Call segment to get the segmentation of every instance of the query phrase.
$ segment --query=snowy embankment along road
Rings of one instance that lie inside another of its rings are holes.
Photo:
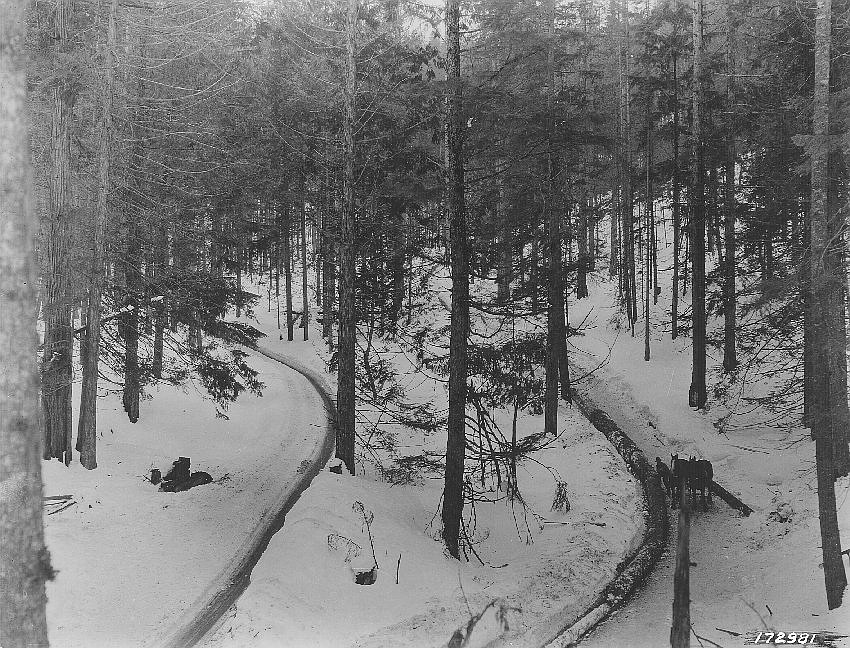
[[[120,396],[113,394],[99,400],[99,469],[89,472],[76,463],[67,468],[56,461],[44,463],[46,494],[72,494],[78,504],[46,519],[46,539],[58,577],[47,585],[51,645],[73,648],[127,648],[145,645],[169,645],[196,629],[194,619],[207,613],[206,605],[227,591],[245,585],[231,579],[257,558],[253,550],[274,530],[280,512],[313,464],[330,452],[325,403],[309,380],[276,361],[252,353],[251,362],[266,385],[262,398],[245,392],[230,408],[226,418],[217,417],[214,405],[192,387],[154,386],[137,425],[129,423],[121,408]],[[161,493],[145,479],[153,466],[164,470],[180,455],[191,457],[193,470],[205,470],[213,476],[214,483],[180,493]]]

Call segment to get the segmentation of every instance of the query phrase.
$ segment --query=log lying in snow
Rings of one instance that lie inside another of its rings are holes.
[[[603,433],[623,459],[629,471],[641,483],[645,496],[647,514],[644,534],[637,549],[626,557],[617,567],[617,574],[606,588],[580,609],[567,609],[548,617],[528,634],[517,638],[509,633],[488,645],[494,648],[505,648],[518,645],[533,647],[544,646],[555,648],[571,646],[600,622],[625,603],[630,595],[645,581],[666,547],[669,533],[669,521],[665,496],[660,477],[637,446],[604,411],[600,410],[588,396],[573,393],[573,403],[596,428]]]
[[[745,517],[754,512],[751,508],[734,495],[728,491],[719,484],[713,481],[710,487],[711,492],[719,497],[731,507],[741,512]]]

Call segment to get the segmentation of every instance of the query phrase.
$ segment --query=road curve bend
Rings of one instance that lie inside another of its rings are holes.
[[[296,477],[278,499],[278,505],[271,508],[268,514],[258,520],[249,537],[230,564],[224,568],[178,620],[172,623],[163,631],[154,635],[145,644],[146,648],[191,648],[201,641],[235,602],[249,584],[251,571],[267,547],[272,536],[282,527],[286,515],[330,458],[334,447],[335,435],[336,409],[330,386],[319,374],[290,358],[259,346],[256,351],[262,355],[286,366],[303,376],[319,394],[325,406],[327,422],[323,437],[308,458],[309,467]]]

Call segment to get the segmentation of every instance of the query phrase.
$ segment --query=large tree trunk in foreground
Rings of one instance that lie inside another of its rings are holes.
[[[706,311],[705,292],[706,288],[705,269],[705,172],[703,118],[704,88],[703,79],[703,0],[694,0],[695,8],[693,19],[694,47],[694,73],[693,114],[694,149],[690,203],[690,248],[692,263],[692,311],[693,315],[692,376],[689,392],[689,406],[701,409],[705,408],[707,401],[706,372]]]
[[[46,605],[45,582],[52,574],[43,534],[41,465],[42,433],[38,426],[39,415],[36,319],[36,292],[37,280],[34,241],[36,225],[32,204],[26,89],[25,9],[28,3],[18,0],[0,0],[0,152],[0,257],[0,364],[4,369],[0,374],[0,557],[0,644],[5,648],[47,647],[48,643],[45,609]]]
[[[337,403],[338,415],[336,449],[336,456],[344,462],[352,475],[355,471],[355,349],[356,345],[355,262],[355,196],[354,192],[355,172],[356,71],[355,48],[355,37],[358,15],[358,0],[347,0],[347,53],[346,78],[344,95],[345,105],[343,124],[344,163],[342,220],[340,232],[339,339],[338,348],[338,384]],[[325,312],[327,318],[329,305],[326,300]]]
[[[452,286],[448,428],[444,495],[442,513],[443,537],[449,552],[454,558],[459,558],[459,541],[463,507],[465,446],[465,419],[467,384],[467,339],[469,327],[469,265],[464,189],[462,90],[460,83],[460,15],[459,0],[446,0],[447,76],[450,89],[447,101],[446,148],[446,202],[450,227]]]
[[[77,445],[81,463],[87,469],[96,469],[96,435],[97,429],[96,406],[101,333],[101,317],[102,313],[101,296],[104,277],[105,235],[108,212],[108,198],[110,191],[110,156],[112,137],[112,110],[114,83],[114,53],[116,28],[117,0],[112,0],[107,27],[107,40],[104,52],[104,72],[101,120],[99,136],[98,192],[93,232],[92,253],[85,340],[86,353],[83,360]],[[164,312],[162,304],[158,304],[157,331],[159,365],[161,374],[162,332],[164,325]],[[167,255],[167,251],[160,249],[158,253]],[[159,266],[156,273],[163,272]]]
[[[834,486],[835,473],[834,450],[834,437],[844,433],[837,424],[840,420],[835,404],[830,401],[835,392],[830,383],[837,378],[834,365],[828,356],[835,352],[834,340],[835,332],[829,330],[835,319],[829,317],[830,304],[837,294],[835,290],[843,290],[842,282],[835,272],[830,273],[827,260],[830,237],[828,202],[828,166],[830,41],[831,37],[831,0],[817,0],[815,44],[812,165],[811,180],[811,238],[809,260],[811,273],[812,333],[813,368],[812,377],[812,400],[809,416],[816,447],[816,462],[823,569],[828,607],[833,610],[841,605],[847,580],[842,559]],[[842,397],[846,399],[846,386]]]
[[[71,240],[70,186],[71,126],[75,92],[67,81],[58,81],[53,89],[52,143],[49,217],[45,243],[47,268],[44,283],[45,302],[44,307],[45,331],[43,359],[42,403],[44,412],[45,438],[45,458],[58,458],[68,465],[71,460],[72,415],[71,396],[73,343],[73,332],[71,320],[71,290],[69,257]],[[56,52],[58,58],[70,50],[71,41],[68,36],[68,26],[73,10],[71,0],[57,0],[54,20]]]

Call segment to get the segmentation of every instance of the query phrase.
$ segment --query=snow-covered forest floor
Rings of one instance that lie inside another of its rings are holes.
[[[511,629],[533,631],[536,627],[590,601],[612,576],[618,563],[636,542],[642,529],[641,496],[634,481],[607,440],[577,412],[565,406],[561,409],[561,438],[518,467],[519,488],[527,508],[495,491],[488,494],[496,503],[477,502],[468,523],[478,556],[461,565],[447,557],[439,533],[439,506],[443,483],[437,478],[418,478],[407,484],[390,484],[366,457],[357,476],[321,473],[299,500],[253,572],[250,586],[207,645],[223,648],[242,646],[431,646],[445,644],[453,632],[494,598],[503,597],[515,608]],[[275,332],[263,344],[316,370],[325,370],[327,353],[315,328],[310,342],[276,341],[276,312],[256,308],[261,330]],[[394,424],[395,445],[404,455],[445,448],[444,433],[429,434]],[[411,374],[406,377],[406,395],[444,406],[447,394],[442,384]],[[370,530],[379,569],[376,584],[362,587],[354,582],[351,565],[371,566]],[[568,483],[571,511],[566,514],[550,511],[557,479]],[[542,416],[519,416],[519,436],[540,430]],[[357,503],[375,518],[367,529]],[[362,428],[377,414],[364,406]],[[399,352],[394,357],[395,365],[404,366],[407,356]],[[349,541],[355,543],[357,556],[347,560]]]
[[[398,481],[386,470],[396,457],[444,449],[444,433],[382,423],[380,408],[361,407],[359,432],[386,435],[392,441],[360,454],[357,477],[323,471],[301,497],[253,571],[249,587],[204,645],[219,648],[258,646],[438,646],[490,600],[503,596],[515,609],[511,628],[528,631],[589,600],[603,587],[642,531],[642,501],[635,483],[603,435],[566,404],[561,407],[559,439],[521,463],[517,476],[524,504],[491,487],[466,517],[476,554],[460,565],[446,556],[439,535],[440,478],[425,474]],[[99,469],[95,473],[45,462],[46,493],[72,493],[78,504],[47,519],[47,541],[60,575],[49,585],[51,640],[62,646],[134,646],[158,634],[193,603],[244,541],[256,520],[316,450],[325,428],[323,403],[306,380],[271,359],[250,356],[266,386],[261,397],[243,394],[222,419],[197,391],[162,387],[153,391],[135,427],[125,420],[117,394],[100,399]],[[803,429],[772,425],[770,413],[737,405],[734,413],[716,404],[703,414],[687,408],[691,339],[669,340],[669,277],[652,316],[652,359],[645,363],[641,322],[633,337],[621,326],[613,287],[601,266],[591,281],[589,299],[570,302],[570,321],[583,332],[570,338],[576,389],[589,392],[649,457],[698,456],[712,460],[716,480],[756,510],[746,519],[715,497],[711,511],[695,513],[691,537],[691,618],[696,634],[726,648],[741,645],[741,639],[716,628],[739,633],[768,626],[777,630],[850,632],[850,615],[841,609],[827,613],[821,573],[813,446]],[[673,556],[668,552],[642,592],[585,640],[585,646],[646,648],[667,644],[671,617]],[[255,324],[268,335],[260,345],[325,375],[333,383],[318,325],[311,325],[311,342],[282,342],[262,284]],[[399,372],[407,398],[442,409],[446,402],[445,386],[427,371],[411,372],[414,363],[401,347],[378,341],[379,350]],[[160,493],[143,478],[153,466],[165,469],[178,455],[191,456],[193,470],[208,470],[215,483],[184,493]],[[840,526],[846,543],[850,542],[850,484],[845,478],[836,484]],[[355,585],[351,566],[371,566],[373,548],[379,568],[374,586]],[[572,508],[567,514],[551,510],[556,481],[566,482]],[[517,427],[520,438],[541,430],[543,417],[520,414]],[[433,303],[433,328],[445,315],[445,294]],[[718,357],[709,357],[712,384],[720,380]],[[510,428],[510,412],[494,413],[501,427]]]
[[[131,425],[121,407],[120,392],[99,398],[98,470],[88,472],[75,462],[69,468],[56,461],[43,462],[46,495],[71,494],[77,504],[46,518],[46,542],[58,575],[47,587],[51,645],[86,648],[139,646],[160,636],[212,584],[222,570],[241,553],[268,508],[280,500],[303,465],[316,454],[324,434],[323,403],[306,379],[277,363],[254,354],[250,358],[266,385],[262,397],[244,393],[227,411],[228,419],[217,417],[215,406],[190,385],[183,389],[164,385],[149,392],[153,398],[142,403],[140,422]],[[166,471],[179,455],[191,457],[192,469],[209,472],[214,482],[179,494],[161,492],[147,480],[152,467]]]

